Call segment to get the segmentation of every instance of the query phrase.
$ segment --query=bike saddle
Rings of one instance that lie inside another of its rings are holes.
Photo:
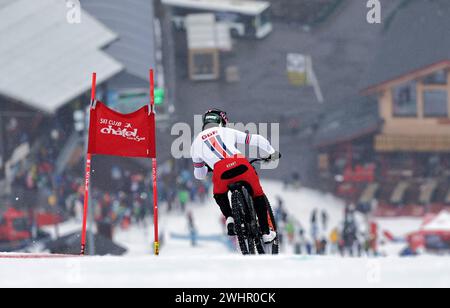
[[[239,176],[247,172],[248,171],[248,167],[244,165],[241,165],[234,168],[223,173],[221,177],[223,181],[224,180],[230,180]]]
[[[242,182],[237,182],[229,185],[229,190],[233,192],[234,191],[240,191],[242,187],[245,187],[250,195],[252,195],[252,191],[253,191],[251,187],[248,183],[244,182],[240,181]]]

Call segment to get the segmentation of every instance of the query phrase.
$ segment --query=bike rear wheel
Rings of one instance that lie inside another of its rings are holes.
[[[235,228],[236,234],[241,252],[244,256],[250,254],[250,250],[248,245],[247,238],[246,234],[247,232],[245,224],[245,217],[243,199],[241,192],[235,190],[232,194],[232,209],[233,215],[235,222]]]
[[[257,217],[256,211],[254,207],[253,199],[245,188],[243,188],[242,191],[244,198],[246,201],[247,219],[249,223],[249,228],[250,232],[249,241],[251,241],[259,254],[265,254],[264,246],[262,240],[262,236],[261,231]]]
[[[257,252],[260,254],[265,254],[264,247],[261,238],[261,233],[252,199],[245,187],[243,187],[239,190],[232,191],[232,209],[235,222],[236,236],[237,234],[240,249],[243,255],[254,254]]]

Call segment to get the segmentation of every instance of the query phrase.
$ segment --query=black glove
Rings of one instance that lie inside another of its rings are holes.
[[[280,152],[278,151],[276,151],[276,152],[269,156],[266,160],[266,161],[270,162],[280,160],[282,156]]]

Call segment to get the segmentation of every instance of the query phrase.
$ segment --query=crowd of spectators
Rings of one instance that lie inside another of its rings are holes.
[[[319,211],[318,209],[314,209],[311,214],[309,224],[310,228],[308,231],[304,226],[304,224],[286,210],[283,200],[277,197],[278,200],[275,209],[275,218],[277,222],[282,251],[291,250],[296,254],[302,255],[335,255],[348,256],[352,257],[356,256],[360,257],[364,255],[369,256],[377,255],[376,246],[376,235],[370,233],[370,229],[359,225],[356,218],[356,213],[353,206],[346,206],[343,220],[339,225],[331,226],[329,214],[326,210]]]
[[[60,216],[64,219],[82,219],[84,195],[84,183],[82,162],[73,170],[66,170],[61,174],[56,174],[56,163],[68,137],[69,130],[56,121],[46,124],[45,134],[41,134],[39,139],[33,141],[38,145],[29,156],[27,163],[18,165],[15,172],[12,197],[20,204],[41,209]],[[371,236],[361,231],[356,223],[354,211],[350,206],[346,209],[344,222],[338,227],[330,228],[328,212],[315,210],[311,213],[310,230],[305,230],[301,222],[286,211],[283,199],[278,198],[275,214],[283,247],[291,246],[296,254],[338,254],[351,256],[377,253],[372,251]],[[95,220],[98,226],[106,225],[126,229],[133,224],[146,224],[146,217],[153,215],[151,175],[149,171],[133,171],[125,165],[111,165],[108,184],[102,188],[92,187],[90,205],[93,210]],[[190,205],[206,203],[210,189],[210,182],[201,182],[194,180],[189,160],[173,160],[164,164],[160,170],[158,180],[160,210],[170,213],[174,212],[189,217],[191,229],[195,231]],[[22,129],[17,119],[11,119],[7,124],[8,135],[15,140],[14,146],[11,139],[5,143],[12,148],[24,142],[31,142],[26,129]],[[298,175],[293,174],[294,182],[299,181]]]
[[[134,172],[115,164],[111,169],[111,176],[110,189],[92,188],[91,200],[90,204],[94,209],[94,216],[97,224],[107,224],[126,229],[133,224],[145,224],[147,216],[153,216],[153,193],[150,173]],[[188,204],[195,203],[204,203],[209,187],[193,179],[192,172],[181,167],[181,172],[175,172],[175,168],[180,169],[179,165],[169,164],[160,170],[158,178],[158,197],[160,210],[168,213],[173,212],[185,214],[189,211]],[[66,183],[72,183],[69,187],[71,194],[65,197],[65,210],[71,217],[81,219],[84,195],[83,182],[82,178],[72,178]]]
[[[18,162],[17,164],[12,166],[12,197],[23,207],[29,207],[42,205],[57,206],[61,184],[61,179],[55,175],[55,171],[56,167],[55,163],[57,159],[59,151],[64,144],[66,137],[63,129],[55,123],[49,127],[44,136],[34,141],[36,142],[30,145],[31,151],[25,161]],[[24,142],[29,142],[24,140],[19,140],[16,144],[17,147]]]
[[[39,211],[53,214],[63,219],[75,218],[81,220],[83,211],[84,191],[83,162],[81,161],[72,169],[68,168],[60,174],[56,173],[58,159],[72,131],[72,124],[63,124],[58,120],[64,117],[56,117],[52,120],[43,121],[39,127],[39,135],[33,139],[28,137],[34,133],[31,124],[12,117],[3,127],[6,128],[5,151],[10,154],[20,145],[28,142],[31,150],[26,160],[20,162],[12,167],[13,173],[12,190],[7,203],[26,210]],[[127,164],[110,166],[110,181],[101,188],[94,186],[92,190],[90,204],[94,211],[95,220],[99,224],[108,224],[125,228],[134,223],[145,223],[145,217],[153,214],[153,195],[150,171],[140,168],[140,172],[132,171]],[[204,203],[209,189],[207,185],[194,180],[189,164],[183,161],[179,162],[171,161],[163,166],[159,173],[158,181],[160,209],[164,211],[186,213],[191,202]]]
[[[30,139],[28,132],[25,128],[29,122],[27,118],[9,117],[2,117],[3,121],[3,136],[2,141],[3,153],[0,153],[5,156],[4,159],[7,160],[12,154],[17,147],[21,144],[28,142]]]

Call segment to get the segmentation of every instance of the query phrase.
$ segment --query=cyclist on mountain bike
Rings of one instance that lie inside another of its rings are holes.
[[[213,170],[214,197],[222,212],[226,219],[227,228],[229,236],[235,236],[235,223],[232,215],[232,211],[229,198],[228,199],[229,185],[240,182],[246,182],[251,188],[251,192],[263,236],[264,243],[268,244],[272,242],[276,239],[277,235],[275,231],[270,230],[268,218],[268,211],[269,205],[258,176],[254,168],[245,157],[237,148],[237,144],[245,144],[257,147],[270,155],[267,160],[272,161],[278,160],[281,156],[271,145],[267,139],[259,135],[251,135],[232,129],[226,127],[229,121],[226,112],[217,109],[213,109],[206,112],[203,117],[203,131],[194,141],[192,146],[191,153],[194,165],[194,173],[197,180],[205,180],[209,171]]]

